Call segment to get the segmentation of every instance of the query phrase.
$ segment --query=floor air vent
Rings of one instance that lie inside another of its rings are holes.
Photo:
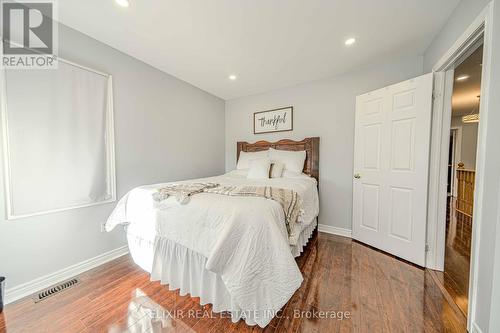
[[[33,299],[35,303],[37,303],[44,300],[65,290],[74,286],[80,282],[78,278],[72,278],[72,279],[64,281],[56,285],[50,287],[36,294],[34,298]]]

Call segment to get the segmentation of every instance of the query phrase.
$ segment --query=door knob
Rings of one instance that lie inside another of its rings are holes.
[[[361,177],[362,176],[358,173],[357,172],[354,176],[355,179],[360,179]]]

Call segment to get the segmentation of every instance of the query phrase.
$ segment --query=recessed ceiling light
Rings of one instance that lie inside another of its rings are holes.
[[[350,46],[354,44],[356,41],[356,39],[354,38],[349,38],[345,41],[345,45],[348,46]]]
[[[235,75],[229,75],[229,77],[228,78],[233,81],[237,79],[237,76]]]
[[[115,0],[115,1],[119,6],[124,7],[129,7],[130,5],[130,4],[129,0]]]
[[[463,81],[468,79],[469,77],[469,75],[461,75],[457,77],[456,80],[457,81]]]

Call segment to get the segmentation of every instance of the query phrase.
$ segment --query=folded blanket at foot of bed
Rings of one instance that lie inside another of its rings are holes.
[[[203,192],[233,196],[248,196],[261,197],[273,200],[280,204],[284,212],[287,231],[290,238],[294,237],[293,231],[298,229],[294,227],[298,222],[299,215],[303,213],[302,206],[302,202],[300,196],[294,191],[289,189],[277,188],[269,186],[215,186],[217,187],[205,188]]]
[[[190,196],[199,193],[208,193],[233,196],[240,196],[261,197],[273,200],[279,203],[283,210],[285,215],[285,223],[290,240],[295,239],[295,232],[299,217],[303,212],[302,205],[302,201],[299,195],[291,189],[277,188],[270,186],[225,186],[215,183],[184,183],[168,185],[157,190],[159,191],[153,194],[153,199],[158,202],[165,200],[173,195],[180,204],[187,204]]]

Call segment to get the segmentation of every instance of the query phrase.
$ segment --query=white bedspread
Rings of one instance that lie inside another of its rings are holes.
[[[266,326],[272,317],[271,313],[278,311],[301,285],[302,277],[291,252],[281,206],[273,200],[257,197],[243,197],[204,193],[194,195],[187,204],[181,205],[173,198],[166,199],[159,208],[151,195],[165,184],[156,184],[133,189],[121,199],[106,223],[105,228],[109,231],[119,224],[128,224],[127,232],[146,240],[153,241],[158,237],[173,241],[202,255],[207,258],[206,269],[220,275],[233,299],[242,310],[251,312],[256,323],[262,327]],[[301,217],[301,228],[305,228],[319,213],[319,204],[316,180],[303,174],[292,178],[279,178],[264,180],[249,180],[238,170],[221,176],[192,180],[232,185],[265,185],[293,189],[302,197],[304,212]]]

